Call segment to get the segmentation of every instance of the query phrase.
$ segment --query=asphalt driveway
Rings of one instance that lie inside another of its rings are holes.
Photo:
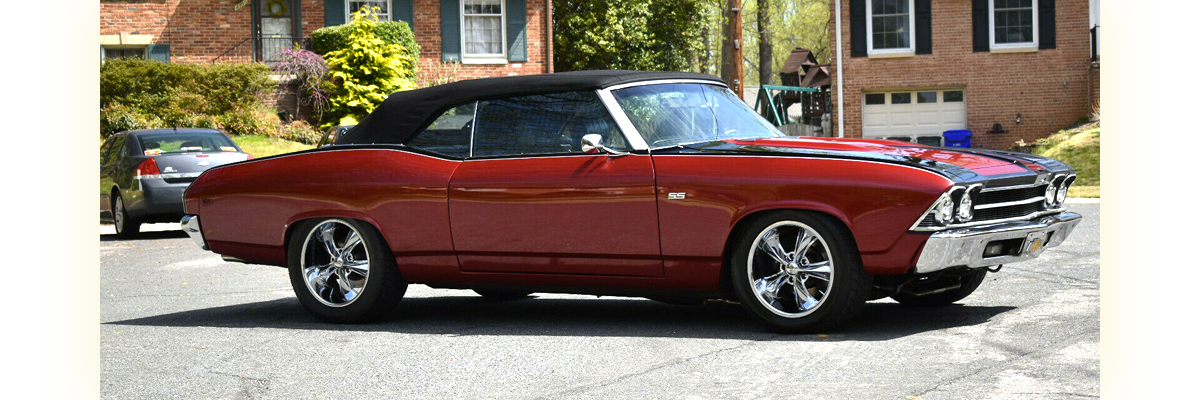
[[[441,290],[413,284],[401,305],[379,323],[349,326],[323,324],[306,313],[294,297],[283,268],[222,262],[218,255],[201,250],[172,224],[152,225],[141,239],[121,241],[100,227],[101,394],[107,398],[554,398],[599,398],[1010,399],[1073,399],[1099,396],[1100,336],[1100,203],[1074,201],[1067,206],[1086,218],[1062,246],[1048,250],[1037,260],[1008,266],[991,275],[974,295],[953,306],[931,309],[905,307],[886,299],[869,303],[855,321],[834,332],[810,335],[777,335],[760,329],[736,307],[716,305],[701,307],[674,306],[643,299],[566,295],[539,295],[531,299],[503,302],[487,301],[468,291]]]

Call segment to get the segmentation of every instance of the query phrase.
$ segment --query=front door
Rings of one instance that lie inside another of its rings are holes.
[[[292,48],[300,39],[298,14],[299,6],[297,0],[255,0],[254,36],[256,53],[255,57],[257,61],[273,61],[278,59],[279,53],[283,50]]]
[[[479,102],[471,156],[455,172],[450,183],[449,207],[454,244],[462,271],[663,277],[652,161],[648,154],[616,156],[583,153],[580,144],[584,134],[600,134],[606,147],[626,150],[624,139],[593,91],[557,94],[529,96]]]

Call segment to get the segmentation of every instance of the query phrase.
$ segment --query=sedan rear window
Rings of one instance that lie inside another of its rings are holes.
[[[160,134],[147,134],[138,136],[138,140],[145,155],[153,155],[173,153],[200,152],[236,152],[237,148],[228,138],[222,135],[209,133],[162,133]]]

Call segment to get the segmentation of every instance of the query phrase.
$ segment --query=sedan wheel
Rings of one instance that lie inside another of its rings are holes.
[[[133,238],[140,230],[140,221],[130,218],[124,206],[122,197],[118,196],[114,199],[113,211],[114,227],[118,238],[127,239]]]
[[[797,332],[827,329],[849,318],[862,306],[869,291],[869,278],[863,270],[852,237],[841,225],[822,216],[794,211],[784,211],[761,218],[750,226],[742,240],[732,265],[735,290],[746,308],[772,329],[787,332]]]
[[[393,256],[383,240],[371,225],[355,220],[339,219],[309,220],[297,227],[289,244],[289,267],[293,289],[303,305],[318,318],[331,322],[347,323],[364,322],[394,308],[406,290],[406,283],[401,279]]]

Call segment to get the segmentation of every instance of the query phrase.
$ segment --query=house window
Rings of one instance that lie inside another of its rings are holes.
[[[912,28],[915,24],[913,9],[913,0],[867,0],[867,27],[868,55],[913,54],[914,32]]]
[[[376,7],[380,9],[375,12],[379,21],[391,21],[391,10],[389,6],[390,1],[372,1],[346,0],[346,5],[345,9],[347,13],[345,21],[348,22],[352,21],[352,15],[357,12],[363,7]]]
[[[891,104],[910,104],[912,101],[912,93],[891,93]]]
[[[146,59],[146,47],[142,46],[143,47],[103,47],[103,58],[107,59],[114,58],[129,58]]]
[[[463,57],[490,58],[502,59],[506,56],[505,41],[505,34],[504,5],[502,0],[462,0],[462,25]]]
[[[1038,45],[1038,29],[1037,0],[992,0],[990,4],[991,8],[989,15],[991,26],[991,46],[992,50],[1017,49],[1036,49]]]
[[[885,98],[886,100],[885,94],[881,93],[871,93],[865,95],[865,101],[866,105],[880,105],[885,104]]]

